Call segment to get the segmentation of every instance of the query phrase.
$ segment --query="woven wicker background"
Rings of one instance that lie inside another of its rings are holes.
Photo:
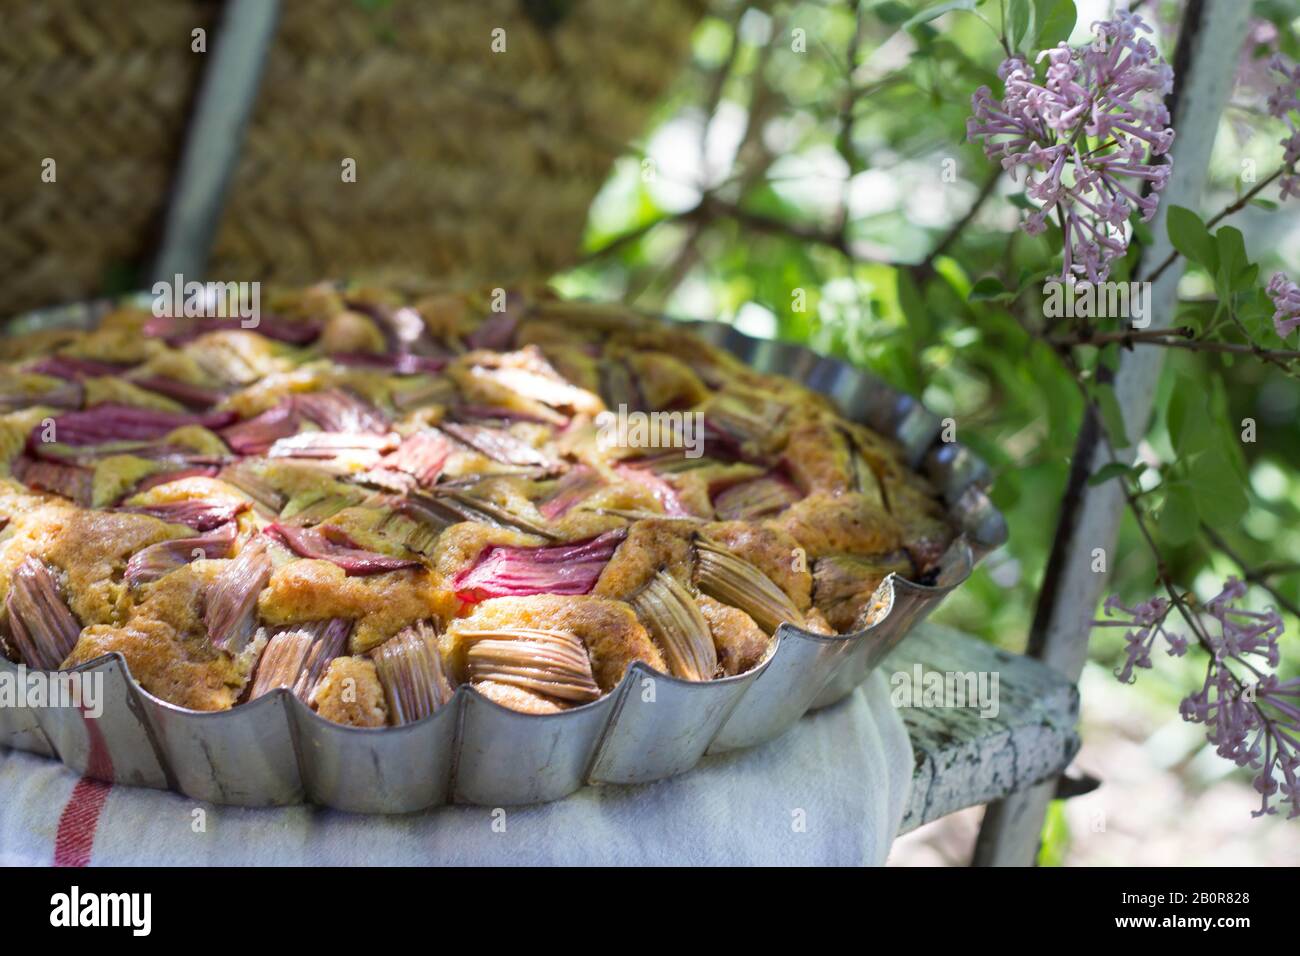
[[[83,296],[130,281],[130,273],[156,239],[164,202],[203,58],[190,52],[191,29],[209,26],[218,5],[213,2],[96,2],[92,0],[48,0],[42,3],[5,3],[0,10],[0,180],[0,315]],[[51,184],[41,181],[42,163],[47,157],[55,160],[57,180]]]
[[[212,276],[290,282],[343,275],[512,279],[549,274],[574,260],[590,200],[681,65],[704,0],[286,0],[213,254]],[[11,108],[0,117],[0,278],[5,282],[5,312],[97,294],[145,263],[152,250],[203,57],[190,52],[190,30],[213,23],[216,4],[175,0],[51,0],[0,14],[0,81]],[[58,184],[40,183],[40,160],[49,155],[58,161]],[[493,29],[506,30],[506,52],[491,51]],[[343,159],[356,160],[356,182],[342,181]]]

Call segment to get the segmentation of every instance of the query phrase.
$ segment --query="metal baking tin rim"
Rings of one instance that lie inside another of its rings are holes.
[[[461,685],[445,707],[419,721],[397,727],[359,728],[329,722],[284,688],[227,711],[197,711],[164,701],[138,684],[121,653],[113,652],[71,668],[69,672],[122,671],[126,701],[120,702],[140,726],[121,747],[150,750],[152,754],[128,753],[129,763],[147,768],[120,781],[167,788],[202,798],[245,805],[275,805],[306,800],[363,812],[404,812],[447,802],[505,804],[557,799],[588,783],[650,781],[689,769],[704,753],[750,746],[781,734],[803,713],[835,702],[856,687],[885,653],[905,637],[912,625],[967,579],[980,556],[1006,540],[1005,522],[984,493],[989,469],[962,445],[937,441],[941,423],[914,398],[897,392],[861,369],[791,343],[755,339],[719,322],[674,322],[732,353],[752,368],[793,378],[831,398],[844,416],[866,424],[900,442],[911,464],[936,483],[960,532],[941,560],[943,583],[927,585],[890,573],[876,591],[883,606],[866,627],[846,634],[822,635],[786,623],[779,627],[764,659],[748,672],[705,682],[685,681],[635,661],[612,690],[594,701],[554,714],[522,714],[494,702],[472,687]],[[179,780],[178,759],[164,740],[168,718],[182,721],[189,730],[230,728],[261,717],[265,709],[284,711],[287,728],[297,781],[249,793],[225,780],[205,745],[201,745],[212,781]],[[464,766],[467,713],[487,705],[479,716],[513,729],[533,727],[539,739],[550,728],[585,725],[607,712],[599,726],[586,728],[587,743],[578,742],[569,776],[557,784],[535,784],[525,780],[477,780],[463,793],[460,778],[475,766]],[[378,749],[431,734],[437,729],[451,753],[414,752],[447,766],[429,771],[430,780],[370,799],[363,787],[344,787],[342,797],[329,794],[331,782],[304,749],[303,735],[367,745],[379,775]],[[637,683],[660,682],[685,710],[722,701],[709,715],[709,739],[641,741],[641,746],[680,746],[647,768],[620,752],[604,759]],[[105,776],[93,763],[94,741],[82,742],[75,727],[57,726],[52,735],[42,719],[15,730],[0,718],[0,743],[51,754],[81,772]],[[144,293],[24,313],[7,323],[11,331],[88,327],[115,305],[148,303],[152,298]],[[798,694],[792,707],[784,700],[754,701],[748,686],[764,679],[785,680]],[[772,674],[795,656],[807,674]],[[733,718],[742,710],[751,720],[732,731]],[[54,708],[42,715],[56,725],[63,719]],[[54,742],[73,740],[67,754]],[[155,758],[159,772],[149,773],[149,757]],[[114,767],[106,778],[119,779]]]

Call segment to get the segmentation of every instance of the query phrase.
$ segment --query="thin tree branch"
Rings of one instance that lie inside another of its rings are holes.
[[[1279,168],[1264,180],[1259,182],[1250,190],[1206,222],[1206,228],[1211,229],[1225,218],[1243,209],[1256,196],[1264,189],[1279,178],[1287,170],[1284,166]],[[1163,273],[1181,254],[1175,249],[1143,281],[1150,282],[1156,281]]]
[[[1208,525],[1202,524],[1202,530],[1213,546],[1241,568],[1243,581],[1258,585],[1270,594],[1279,605],[1296,617],[1300,619],[1300,606],[1279,592],[1268,580],[1270,573],[1283,573],[1279,571],[1268,572],[1265,565],[1254,569],[1235,551],[1217,531]]]
[[[932,271],[933,262],[949,248],[960,236],[967,226],[971,223],[994,192],[1002,171],[998,169],[987,178],[969,209],[943,236],[922,261],[914,269],[916,277],[924,277]]]
[[[1267,349],[1254,343],[1232,343],[1192,338],[1194,331],[1186,327],[1146,330],[1128,330],[1112,332],[1084,332],[1077,335],[1050,339],[1048,343],[1059,349],[1082,345],[1104,346],[1110,344],[1118,344],[1125,347],[1140,345],[1149,345],[1203,352],[1252,355],[1266,361],[1286,363],[1300,358],[1300,351]]]

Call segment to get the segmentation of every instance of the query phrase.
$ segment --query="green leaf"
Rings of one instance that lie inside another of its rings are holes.
[[[1191,541],[1196,535],[1199,524],[1199,515],[1194,494],[1188,486],[1180,481],[1166,487],[1164,502],[1158,520],[1158,528],[1161,538],[1171,545],[1180,545]]]
[[[997,301],[1001,302],[1010,301],[1015,298],[1015,293],[1007,289],[998,278],[989,276],[979,279],[972,287],[968,295],[968,301]]]
[[[1188,471],[1188,483],[1194,492],[1199,516],[1207,524],[1213,527],[1223,527],[1235,524],[1245,513],[1248,503],[1241,479],[1233,465],[1229,454],[1216,448],[1212,448],[1199,454]]]
[[[1215,244],[1218,261],[1216,276],[1216,284],[1221,298],[1226,299],[1230,298],[1239,273],[1244,271],[1249,265],[1242,233],[1231,225],[1220,228],[1215,236]]]
[[[1233,292],[1242,292],[1251,290],[1254,287],[1259,275],[1260,268],[1258,263],[1250,263],[1244,269],[1239,271],[1237,275],[1232,282]]]
[[[1016,470],[1010,469],[999,474],[992,488],[991,495],[994,504],[1005,512],[1010,510],[1020,501],[1022,489],[1020,476]]]
[[[923,297],[916,284],[906,270],[897,270],[897,285],[898,305],[907,326],[906,331],[912,349],[910,363],[916,368],[921,350],[933,340],[933,323]]]
[[[1227,388],[1224,378],[1220,375],[1214,375],[1209,380],[1209,388],[1207,402],[1211,420],[1215,423],[1213,438],[1211,445],[1235,471],[1239,483],[1243,484],[1248,481],[1248,470],[1239,433],[1235,426]]]
[[[1185,207],[1171,205],[1168,209],[1166,226],[1168,237],[1174,248],[1191,260],[1203,266],[1213,275],[1217,272],[1217,254],[1215,241],[1198,215]]]
[[[1125,447],[1129,444],[1123,413],[1113,388],[1108,386],[1098,387],[1094,394],[1105,428],[1112,442],[1118,447]]]
[[[1068,40],[1074,28],[1077,16],[1074,0],[1034,0],[1033,36],[1027,44],[1028,48],[1048,49]]]
[[[1262,288],[1254,286],[1238,297],[1237,316],[1251,335],[1258,338],[1266,336],[1273,331],[1272,318],[1274,306]]]
[[[1245,247],[1244,238],[1241,231],[1231,226],[1224,226],[1216,233],[1216,249],[1219,259],[1219,263],[1216,284],[1221,298],[1230,299],[1233,293],[1246,291],[1254,287],[1259,273],[1259,265],[1250,262]]]
[[[1004,26],[1004,35],[1010,47],[1014,50],[1021,49],[1021,41],[1033,39],[1029,35],[1033,10],[1032,0],[1010,0],[1006,9],[1006,22]]]
[[[1041,289],[1047,281],[1048,277],[1057,275],[1058,271],[1054,269],[1046,269],[1030,270],[1026,268],[1021,270],[1017,288],[1017,292],[1023,292],[1032,286]]]
[[[1197,335],[1204,329],[1216,310],[1217,303],[1209,301],[1190,301],[1180,303],[1177,307],[1174,325],[1190,327]]]
[[[1105,465],[1089,477],[1087,483],[1091,486],[1096,486],[1120,477],[1129,475],[1133,469],[1121,462],[1112,462]]]
[[[947,1],[935,4],[920,11],[905,22],[902,27],[909,30],[937,18],[946,13],[958,10],[973,11],[977,4],[975,0],[945,0]]]
[[[896,26],[905,22],[912,16],[912,10],[901,3],[890,0],[885,0],[874,5],[872,10],[881,21],[892,26]]]
[[[1210,439],[1210,432],[1204,383],[1199,382],[1184,374],[1175,379],[1166,413],[1166,425],[1174,452],[1180,457],[1189,456],[1208,447]]]
[[[1068,854],[1074,843],[1075,836],[1071,831],[1063,800],[1056,799],[1049,804],[1037,854],[1036,865],[1043,868],[1054,867],[1062,867],[1068,865]]]

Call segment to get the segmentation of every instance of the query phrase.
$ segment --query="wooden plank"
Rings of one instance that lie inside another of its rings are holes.
[[[280,0],[228,0],[213,41],[195,108],[187,132],[166,215],[161,244],[150,271],[149,282],[170,281],[179,273],[188,281],[202,279],[223,208],[226,191],[240,155],[245,129],[255,103],[265,58],[273,38]]]
[[[1040,662],[1001,650],[951,628],[926,622],[880,665],[891,689],[911,686],[919,666],[922,673],[996,675],[997,712],[984,717],[976,707],[900,707],[900,713],[911,737],[916,762],[911,797],[902,823],[902,833],[961,809],[995,800],[1060,773],[1078,751],[1078,692],[1072,683]]]
[[[1230,92],[1250,16],[1251,3],[1193,0],[1186,6],[1175,66],[1179,71],[1177,100],[1170,111],[1177,134],[1171,153],[1173,169],[1152,227],[1154,242],[1142,257],[1147,272],[1165,259],[1171,250],[1164,222],[1170,205],[1199,208],[1219,119]],[[1091,626],[1108,575],[1094,569],[1094,550],[1100,548],[1108,555],[1107,568],[1116,564],[1115,547],[1125,504],[1118,481],[1088,488],[1083,480],[1110,459],[1099,441],[1093,447],[1075,446],[1090,467],[1077,475],[1077,495],[1067,496],[1045,585],[1048,591],[1035,619],[1029,650],[1069,678],[1077,679],[1085,662]],[[982,825],[974,862],[978,865],[1030,865],[1036,858],[1041,828],[1054,788],[1050,781],[989,808]],[[1147,430],[1166,349],[1140,348],[1122,354],[1113,387],[1126,424],[1130,449],[1116,449],[1117,456],[1132,458],[1137,441]],[[1178,286],[1185,264],[1180,258],[1151,285],[1151,327],[1168,326],[1173,318]]]

